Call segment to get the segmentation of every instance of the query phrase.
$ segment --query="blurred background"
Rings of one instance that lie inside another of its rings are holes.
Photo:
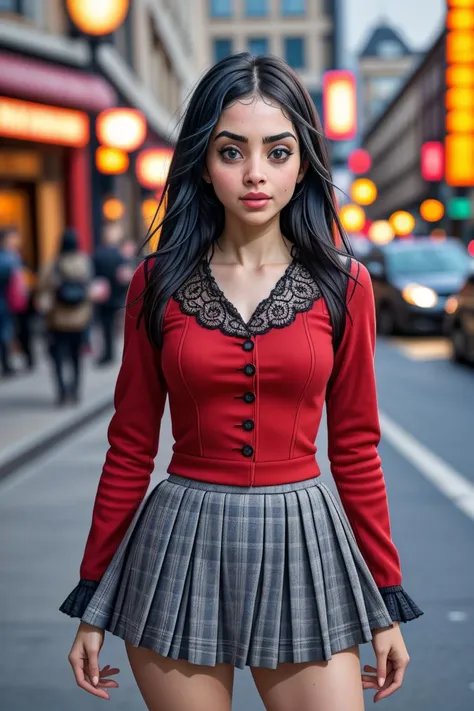
[[[237,50],[281,55],[301,76],[321,117],[329,142],[340,213],[357,258],[367,266],[374,284],[378,334],[376,362],[383,436],[381,445],[395,541],[401,553],[405,587],[426,614],[403,629],[412,661],[403,689],[383,703],[393,709],[469,711],[474,705],[474,459],[474,0],[46,0],[0,0],[0,639],[0,707],[6,711],[92,709],[98,702],[76,688],[66,659],[76,624],[56,611],[74,583],[89,524],[93,498],[107,444],[106,435],[119,359],[124,299],[140,246],[155,215],[186,101],[198,79],[212,63]],[[121,687],[113,696],[116,709],[144,708],[117,639],[106,639],[103,662],[123,667]],[[234,709],[262,709],[247,672],[237,675]],[[154,480],[164,477],[173,441],[166,413]],[[325,478],[330,480],[324,431],[318,438]],[[364,645],[362,661],[372,663],[370,645]]]

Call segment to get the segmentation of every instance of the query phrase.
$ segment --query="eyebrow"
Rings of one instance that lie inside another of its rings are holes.
[[[233,140],[245,143],[248,143],[248,138],[225,130],[222,130],[214,139],[214,141],[221,137],[227,137]],[[296,137],[290,132],[283,132],[283,133],[272,136],[263,137],[262,142],[264,144],[271,143],[284,139],[282,138],[292,137],[296,141]]]

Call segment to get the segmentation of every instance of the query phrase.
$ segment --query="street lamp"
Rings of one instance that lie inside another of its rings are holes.
[[[66,4],[69,16],[73,22],[82,33],[93,36],[102,36],[107,35],[115,31],[124,21],[128,11],[129,5],[129,0],[67,0]]]

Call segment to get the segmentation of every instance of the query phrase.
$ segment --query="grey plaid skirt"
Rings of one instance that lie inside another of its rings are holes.
[[[169,657],[201,665],[229,663],[241,669],[247,666],[275,668],[278,663],[330,660],[333,653],[372,640],[371,629],[393,625],[386,606],[359,549],[345,513],[327,486],[315,478],[295,483],[254,488],[212,484],[172,475],[157,485],[142,504],[81,619],[102,628],[136,646],[148,648]]]

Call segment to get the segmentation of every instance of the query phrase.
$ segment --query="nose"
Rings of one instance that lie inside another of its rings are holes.
[[[260,185],[266,183],[266,176],[263,170],[261,163],[261,159],[257,157],[251,160],[251,162],[244,176],[244,182],[246,186],[255,185]]]

